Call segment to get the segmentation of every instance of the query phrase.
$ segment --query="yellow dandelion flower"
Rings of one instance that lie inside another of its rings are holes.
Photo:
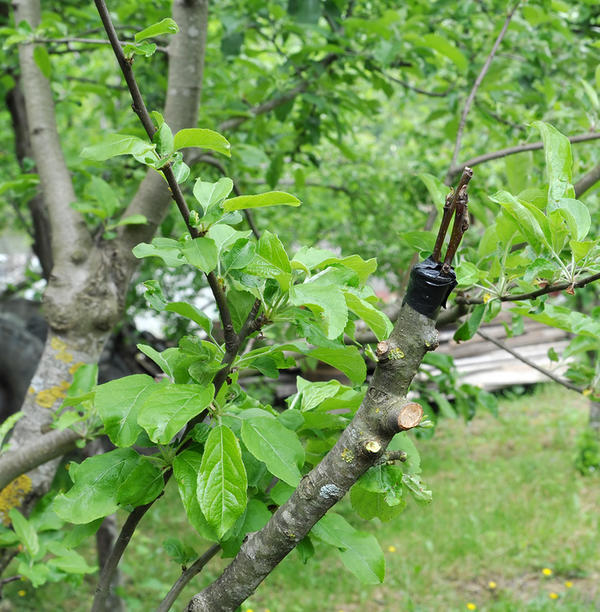
[[[554,592],[550,592],[549,595],[550,598],[554,600],[558,599],[559,595],[558,594]]]
[[[550,576],[554,573],[553,572],[550,568],[543,568],[542,571],[543,575],[546,576]]]
[[[391,545],[387,547],[388,552],[393,553],[397,550],[395,546]]]
[[[566,588],[572,588],[573,584],[571,581],[565,581],[565,583],[564,583]]]
[[[20,590],[19,589],[18,594],[20,597],[24,597],[26,595],[26,591],[24,590]]]
[[[474,603],[468,602],[466,606],[468,610],[472,610],[473,611],[477,609],[477,607]]]
[[[483,296],[483,303],[486,304],[492,297],[490,293],[485,293]]]
[[[251,608],[247,608],[245,612],[253,612],[255,611]]]
[[[489,589],[493,589],[492,590],[497,588],[497,583],[494,581],[490,581],[488,584]]]

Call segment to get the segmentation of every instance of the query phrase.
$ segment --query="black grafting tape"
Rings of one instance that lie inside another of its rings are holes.
[[[457,285],[456,276],[454,271],[451,267],[447,273],[442,273],[442,263],[435,261],[430,257],[412,267],[406,294],[403,301],[419,313],[431,318],[435,318],[441,306],[446,306],[446,301],[453,288]]]

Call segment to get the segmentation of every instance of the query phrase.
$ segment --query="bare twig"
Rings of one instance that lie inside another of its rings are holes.
[[[566,281],[548,285],[539,289],[526,293],[502,295],[498,299],[503,302],[509,302],[529,300],[537,297],[571,288],[577,288],[585,286],[600,279],[600,273],[596,273],[574,282]],[[483,298],[478,297],[456,296],[455,301],[459,304],[479,304],[484,303]]]
[[[405,88],[420,94],[430,97],[446,97],[450,92],[452,88],[447,88],[444,92],[437,92],[425,90],[412,85],[404,80],[397,78],[382,71],[379,71],[382,76],[391,81],[400,85]]]
[[[488,71],[492,61],[500,44],[506,33],[511,20],[519,4],[518,0],[507,15],[502,28],[496,39],[492,48],[479,74],[478,75],[468,96],[463,109],[456,137],[454,150],[447,177],[448,181],[450,178],[451,169],[455,166],[461,146],[462,139],[467,117],[478,89]]]
[[[538,142],[524,144],[499,150],[494,152],[484,154],[473,158],[461,163],[450,169],[449,174],[450,177],[455,177],[467,166],[472,167],[487,162],[523,152],[543,149],[543,141],[536,141]],[[572,144],[577,143],[600,139],[600,132],[590,132],[590,133],[567,137]]]
[[[166,596],[156,610],[156,612],[168,612],[183,589],[188,584],[192,578],[202,571],[206,565],[218,552],[221,548],[220,544],[214,544],[204,553],[188,568],[182,571],[181,575],[171,588]]]
[[[510,354],[517,359],[541,373],[554,381],[571,390],[582,393],[583,389],[558,376],[546,369],[538,365],[510,348],[504,343],[479,330],[476,333],[485,340],[490,342]]]

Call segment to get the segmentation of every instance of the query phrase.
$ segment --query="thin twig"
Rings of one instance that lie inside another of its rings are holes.
[[[33,42],[37,43],[52,44],[62,44],[69,45],[73,43],[75,44],[96,45],[109,45],[112,43],[105,39],[95,39],[72,37],[74,38],[35,38]],[[163,53],[167,53],[167,47],[157,46],[156,51]],[[127,41],[119,41],[120,45],[135,44],[135,40]]]
[[[494,152],[484,154],[465,161],[454,167],[449,172],[449,177],[455,177],[467,166],[472,167],[487,162],[523,152],[543,149],[543,141],[536,141],[538,142],[524,144],[499,150]],[[591,132],[567,138],[572,144],[577,143],[600,139],[600,132]]]
[[[578,198],[596,184],[600,179],[600,164],[593,168],[589,171],[574,184],[574,188],[576,197]]]
[[[517,359],[529,366],[561,385],[571,390],[582,393],[583,389],[556,375],[544,368],[538,365],[510,348],[504,343],[479,330],[476,333],[485,340],[490,342],[510,354]]]
[[[204,552],[189,568],[182,571],[181,575],[177,580],[156,610],[156,612],[168,612],[185,586],[189,583],[192,578],[202,571],[206,565],[217,553],[221,548],[220,544],[215,544]]]
[[[499,46],[506,33],[511,20],[520,2],[518,0],[512,9],[507,15],[502,28],[496,39],[492,48],[480,72],[475,81],[464,106],[456,136],[454,151],[447,176],[447,181],[451,179],[451,169],[455,166],[461,146],[462,139],[467,117],[478,89],[487,73]]]
[[[425,90],[412,85],[409,83],[401,79],[399,79],[380,70],[380,74],[389,80],[400,85],[405,88],[420,94],[431,97],[446,97],[452,90],[449,86],[445,91],[441,92],[437,92]]]
[[[573,282],[567,281],[548,285],[539,289],[527,293],[502,295],[498,299],[502,302],[508,302],[529,300],[547,294],[560,291],[571,288],[579,288],[596,281],[600,279],[600,272]],[[456,303],[469,304],[479,304],[484,303],[483,297],[475,297],[457,296],[455,299]]]

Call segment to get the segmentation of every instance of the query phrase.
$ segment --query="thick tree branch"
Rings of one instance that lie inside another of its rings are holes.
[[[214,544],[189,567],[183,570],[180,576],[156,610],[156,612],[168,612],[181,592],[194,576],[201,572],[206,565],[218,552],[221,548],[220,544]]]
[[[433,321],[404,304],[390,338],[379,353],[379,363],[362,405],[333,448],[313,470],[303,478],[289,500],[278,509],[264,528],[248,535],[237,556],[216,581],[193,598],[187,608],[188,612],[226,612],[235,610],[257,587],[274,568],[309,532],[315,524],[349,489],[364,472],[379,461],[392,437],[400,430],[404,408],[409,402],[405,399],[408,388],[426,352],[437,347],[437,335]]]
[[[64,159],[57,130],[52,92],[49,82],[40,71],[33,58],[34,44],[22,44],[19,48],[19,57],[31,145],[39,176],[44,199],[49,215],[51,226],[52,249],[55,261],[83,257],[91,245],[91,237],[87,231],[83,217],[69,206],[76,198],[69,172]],[[26,21],[34,30],[40,23],[40,0],[15,0],[14,4],[15,22]]]
[[[54,430],[48,433],[37,436],[28,443],[23,445],[16,449],[3,453],[1,462],[2,468],[0,472],[0,490],[7,486],[12,480],[46,462],[59,457],[76,448],[76,442],[85,437],[70,428],[63,430]]]
[[[536,141],[538,142],[524,144],[499,150],[494,152],[489,153],[478,156],[461,163],[451,168],[448,175],[453,178],[459,175],[466,166],[472,167],[487,162],[523,152],[543,149],[543,141]],[[600,132],[593,132],[574,136],[568,138],[572,144],[600,139]]]
[[[531,367],[559,384],[571,390],[582,393],[583,389],[545,369],[510,348],[504,343],[479,330],[476,333],[485,340],[490,342],[511,355],[520,361]]]
[[[596,281],[600,279],[600,273],[596,273],[574,282],[565,281],[545,286],[537,290],[526,293],[502,295],[498,299],[503,302],[509,302],[529,300],[537,297],[571,288],[579,288]],[[455,298],[456,304],[480,304],[485,302],[482,297],[477,297],[459,296]]]
[[[478,89],[487,73],[499,46],[506,33],[511,20],[519,4],[518,0],[507,15],[502,28],[496,39],[492,48],[482,68],[475,81],[464,106],[456,136],[455,145],[447,177],[447,183],[451,182],[451,169],[455,166],[461,146],[463,134],[467,117]]]
[[[574,184],[574,188],[576,197],[578,198],[595,185],[600,181],[600,164],[599,164],[593,168],[589,171]]]

